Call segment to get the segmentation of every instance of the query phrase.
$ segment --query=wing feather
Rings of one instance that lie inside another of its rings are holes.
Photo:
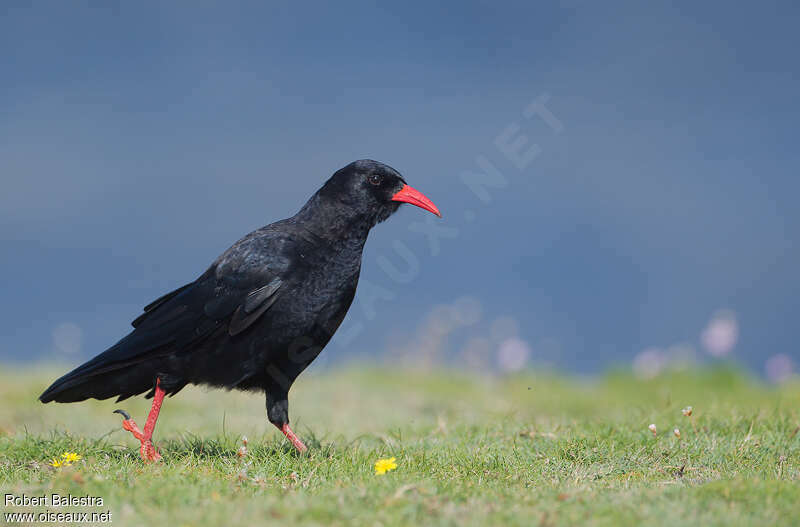
[[[279,296],[278,292],[282,284],[281,279],[277,278],[268,284],[248,294],[241,306],[236,309],[229,323],[228,332],[232,337],[242,332],[249,327],[260,318],[263,313],[272,306]]]

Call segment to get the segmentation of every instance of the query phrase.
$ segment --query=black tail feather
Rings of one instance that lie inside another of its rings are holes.
[[[136,364],[108,371],[74,375],[68,374],[54,382],[39,398],[42,403],[53,401],[65,403],[82,401],[91,398],[102,400],[117,396],[121,400],[142,393],[152,388],[156,375],[156,369],[144,364]]]

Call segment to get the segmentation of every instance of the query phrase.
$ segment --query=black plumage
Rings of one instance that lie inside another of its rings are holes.
[[[362,251],[370,229],[393,214],[402,202],[412,203],[439,214],[432,202],[406,184],[400,174],[389,166],[368,159],[352,163],[336,172],[295,215],[252,232],[231,246],[196,280],[153,301],[132,324],[135,330],[105,351],[58,379],[40,397],[40,401],[75,402],[89,398],[104,399],[116,396],[120,400],[147,392],[149,398],[155,393],[156,379],[166,395],[173,395],[189,384],[202,384],[231,389],[260,390],[266,393],[268,419],[278,427],[288,425],[288,390],[299,374],[314,360],[338,328],[354,298],[360,272]]]

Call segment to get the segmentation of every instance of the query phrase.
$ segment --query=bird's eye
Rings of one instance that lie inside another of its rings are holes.
[[[368,176],[368,181],[373,185],[380,185],[383,179],[381,175],[377,174],[372,174]]]

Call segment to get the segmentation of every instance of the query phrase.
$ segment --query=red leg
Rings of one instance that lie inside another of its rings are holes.
[[[156,386],[152,405],[144,427],[144,432],[141,432],[134,420],[125,412],[121,410],[114,411],[123,415],[124,419],[122,423],[123,428],[132,433],[133,436],[141,442],[140,454],[143,460],[147,462],[160,460],[161,456],[157,449],[152,442],[152,436],[166,392],[160,386],[160,379],[156,379]]]
[[[301,453],[307,451],[307,447],[303,443],[295,434],[290,428],[288,423],[287,423],[278,428],[281,430],[281,431],[297,450]]]

